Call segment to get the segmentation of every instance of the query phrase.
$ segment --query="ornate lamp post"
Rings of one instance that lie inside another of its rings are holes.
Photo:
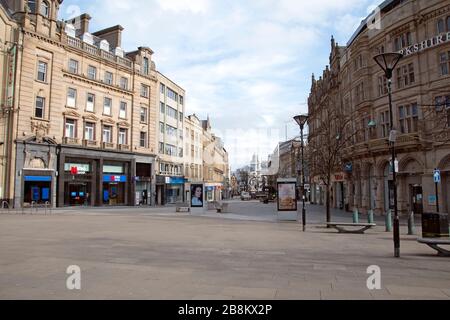
[[[389,138],[391,149],[392,158],[391,163],[393,174],[393,183],[394,205],[394,254],[396,258],[400,257],[400,228],[398,212],[397,197],[396,170],[395,166],[396,156],[395,144],[396,136],[396,131],[394,128],[393,116],[392,103],[392,81],[393,71],[400,60],[403,56],[403,54],[397,53],[384,53],[374,57],[374,59],[384,72],[386,77],[388,81],[388,96],[389,100],[390,122],[390,134]]]
[[[305,182],[304,161],[304,144],[303,133],[304,127],[308,120],[308,115],[299,115],[293,118],[300,127],[301,133],[301,161],[302,187],[302,218],[303,232],[305,232],[306,228],[306,219],[305,198]]]

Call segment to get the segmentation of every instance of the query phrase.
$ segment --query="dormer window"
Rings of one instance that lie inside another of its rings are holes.
[[[40,14],[43,15],[43,16],[48,18],[49,16],[50,11],[48,2],[46,1],[42,1],[41,3],[40,10]]]
[[[28,6],[29,12],[34,13],[36,13],[36,0],[28,0],[27,4]]]

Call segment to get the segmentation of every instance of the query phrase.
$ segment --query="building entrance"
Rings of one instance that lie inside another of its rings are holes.
[[[68,204],[70,206],[86,206],[90,204],[91,190],[91,183],[65,183],[65,204]]]
[[[422,187],[420,186],[411,186],[411,206],[414,213],[415,214],[423,215],[423,194]]]

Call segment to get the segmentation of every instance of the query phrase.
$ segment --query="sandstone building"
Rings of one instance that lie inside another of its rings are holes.
[[[381,23],[379,29],[372,24],[373,16],[367,18],[356,31],[346,46],[340,46],[332,40],[331,45],[330,64],[319,79],[314,78],[309,99],[309,115],[310,139],[314,139],[323,118],[321,113],[327,110],[338,110],[352,119],[350,132],[356,132],[342,155],[342,166],[334,169],[331,191],[332,206],[337,208],[358,209],[363,212],[373,210],[378,214],[385,214],[389,209],[389,185],[392,178],[388,138],[390,125],[386,81],[384,73],[372,58],[376,55],[385,52],[401,52],[405,55],[396,68],[393,78],[393,102],[394,126],[399,133],[396,144],[399,175],[398,180],[398,195],[399,211],[403,214],[436,210],[436,195],[433,180],[433,172],[436,167],[442,171],[442,182],[439,186],[440,211],[450,212],[450,138],[448,129],[450,125],[450,2],[443,0],[388,0],[380,4]],[[323,203],[325,186],[313,172],[312,202]]]

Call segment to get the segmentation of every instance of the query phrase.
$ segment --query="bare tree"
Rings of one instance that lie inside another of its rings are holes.
[[[425,133],[421,138],[422,142],[434,144],[437,147],[450,143],[450,96],[443,96],[436,98],[435,104],[425,105],[421,105],[423,118],[420,122],[419,131]]]
[[[358,120],[358,116],[352,115],[347,115],[337,106],[332,106],[325,104],[324,106],[315,110],[309,117],[310,128],[307,151],[311,177],[318,177],[326,189],[326,218],[327,222],[331,222],[331,190],[332,176],[335,172],[342,171],[345,165],[346,149],[355,143],[356,138],[360,135],[365,133],[365,128],[357,127]]]

